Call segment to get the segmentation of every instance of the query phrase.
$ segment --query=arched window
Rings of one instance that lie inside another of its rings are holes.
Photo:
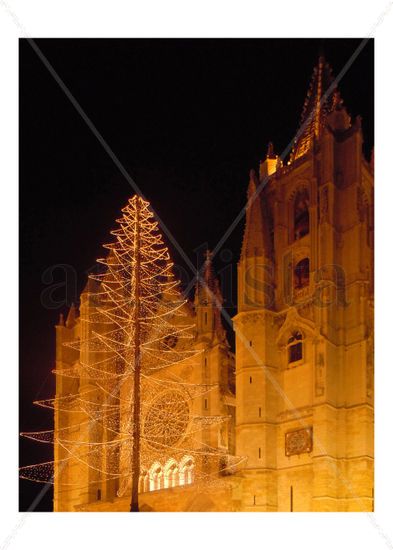
[[[288,363],[293,363],[298,361],[303,358],[303,335],[298,331],[294,331],[288,340]]]
[[[309,233],[309,198],[307,190],[303,190],[298,192],[295,198],[294,203],[294,240],[298,240]]]
[[[143,469],[142,470],[139,479],[139,492],[141,493],[146,492],[150,490],[149,476],[149,472],[147,470]]]
[[[309,271],[309,258],[304,258],[295,265],[294,272],[294,289],[296,290],[301,289],[309,285],[309,280],[310,276]]]
[[[161,465],[159,463],[155,463],[151,468],[149,478],[150,476],[150,491],[153,491],[158,490],[162,488],[162,480],[163,474]]]
[[[164,487],[167,488],[175,487],[175,486],[179,485],[179,469],[177,463],[173,460],[169,460],[165,468],[164,477]]]
[[[182,485],[192,484],[194,481],[194,470],[195,466],[194,461],[192,457],[184,457],[181,462],[179,470],[180,470],[179,480],[179,484]]]

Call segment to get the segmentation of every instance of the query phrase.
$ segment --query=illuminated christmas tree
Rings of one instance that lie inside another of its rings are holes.
[[[78,352],[78,361],[71,367],[59,367],[54,371],[59,379],[56,398],[37,402],[41,406],[55,409],[55,430],[22,434],[36,440],[55,444],[55,458],[53,462],[28,466],[21,469],[22,477],[38,481],[61,480],[63,486],[72,486],[62,470],[77,466],[85,470],[88,484],[101,487],[103,483],[116,483],[118,497],[131,492],[131,511],[139,511],[139,492],[192,483],[206,485],[215,482],[218,473],[229,469],[225,449],[217,447],[211,437],[212,427],[225,425],[229,418],[222,415],[195,414],[194,401],[211,390],[215,386],[202,379],[196,384],[187,378],[187,372],[198,364],[203,348],[194,346],[195,328],[189,321],[189,305],[182,296],[178,283],[173,274],[173,266],[148,203],[135,194],[123,210],[116,229],[112,233],[115,239],[104,247],[109,251],[107,257],[97,261],[103,266],[102,273],[90,274],[87,292],[82,296],[80,320],[80,339],[67,343],[68,348]],[[155,472],[149,465],[168,463],[166,486],[161,483],[162,472],[158,466]],[[209,293],[209,287],[205,284],[204,294]],[[67,320],[73,322],[73,313]]]

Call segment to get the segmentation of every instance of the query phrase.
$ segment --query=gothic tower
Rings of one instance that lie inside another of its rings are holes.
[[[187,384],[207,387],[192,400],[191,417],[204,427],[195,438],[199,450],[211,449],[213,459],[205,463],[205,476],[219,478],[221,488],[204,495],[193,488],[195,463],[189,457],[147,465],[140,481],[141,502],[146,510],[171,511],[191,510],[292,511],[372,511],[374,498],[373,479],[373,167],[363,156],[361,118],[351,119],[336,88],[329,66],[322,56],[315,67],[303,109],[300,128],[288,162],[284,164],[270,145],[258,172],[250,171],[245,229],[238,269],[238,314],[233,318],[236,337],[236,390],[231,374],[234,360],[221,321],[222,298],[209,252],[192,302],[185,304],[185,314],[194,331],[193,347],[199,352],[189,364],[168,366],[168,375],[179,377]],[[73,306],[65,320],[61,317],[56,331],[55,470],[54,509],[59,511],[92,510],[128,510],[127,484],[98,475],[113,458],[106,452],[97,452],[89,468],[80,449],[99,439],[109,449],[113,435],[88,419],[106,398],[82,368],[80,377],[66,376],[84,365],[96,364],[95,351],[83,347],[96,325],[88,320],[95,309],[91,281],[81,296],[80,317]],[[167,345],[178,346],[176,339]]]
[[[201,396],[201,416],[208,414],[215,416],[223,415],[228,417],[228,421],[222,425],[218,431],[216,427],[205,430],[204,437],[204,442],[212,448],[216,447],[228,449],[229,454],[234,454],[234,425],[235,411],[234,382],[231,378],[232,368],[234,358],[230,350],[221,318],[222,298],[218,280],[213,271],[211,252],[207,251],[205,263],[203,269],[201,280],[196,287],[194,305],[196,317],[196,345],[203,351],[201,355],[200,383],[211,386],[212,390]]]
[[[246,225],[238,271],[238,312],[234,319],[236,335],[236,452],[248,457],[238,492],[239,506],[246,511],[371,511],[373,505],[373,172],[362,152],[362,131],[360,118],[351,119],[335,86],[329,65],[321,56],[314,71],[303,110],[300,129],[287,165],[283,166],[270,144],[266,159],[261,163],[259,173],[251,172],[246,217]]]

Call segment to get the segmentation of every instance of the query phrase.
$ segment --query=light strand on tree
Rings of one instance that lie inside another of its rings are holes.
[[[59,365],[53,370],[63,390],[56,398],[36,401],[37,405],[55,410],[61,420],[54,430],[21,434],[43,443],[53,443],[58,450],[55,462],[22,467],[20,476],[37,481],[51,481],[54,475],[59,487],[69,486],[69,479],[61,473],[79,464],[91,471],[83,483],[87,487],[115,479],[124,482],[121,492],[131,490],[134,510],[138,509],[138,488],[142,470],[150,470],[154,464],[189,464],[186,468],[192,469],[195,486],[217,481],[217,473],[226,471],[227,450],[210,446],[204,441],[207,431],[217,426],[226,425],[229,417],[225,415],[202,415],[194,409],[199,398],[217,388],[217,384],[208,384],[202,381],[192,382],[182,374],[184,369],[198,371],[202,349],[197,350],[194,345],[195,331],[186,302],[173,275],[173,266],[147,202],[135,195],[123,210],[116,229],[112,233],[115,242],[105,245],[109,255],[98,260],[104,271],[89,276],[89,286],[82,300],[79,322],[80,338],[64,344],[78,359],[70,366]],[[209,468],[216,473],[211,476]]]

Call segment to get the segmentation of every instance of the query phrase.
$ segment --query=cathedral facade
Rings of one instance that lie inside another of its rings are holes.
[[[224,418],[222,422],[202,424],[200,445],[220,450],[219,466],[209,465],[209,483],[204,490],[196,483],[194,455],[186,453],[143,465],[139,487],[141,510],[158,511],[372,511],[374,499],[373,448],[374,403],[373,354],[373,166],[363,157],[361,119],[351,120],[333,80],[330,68],[322,56],[315,67],[302,115],[301,125],[288,162],[284,164],[270,146],[258,170],[250,173],[245,229],[238,269],[238,310],[233,320],[236,339],[235,355],[231,352],[221,320],[221,296],[209,256],[203,270],[203,285],[198,285],[194,301],[187,304],[185,314],[194,328],[193,346],[199,352],[192,364],[181,367],[188,382],[209,385],[212,390],[192,398],[193,418]],[[56,376],[54,511],[126,511],[129,507],[129,486],[104,476],[106,456],[101,456],[99,468],[70,455],[70,449],[58,444],[56,435],[72,423],[65,403],[67,395],[87,392],[99,403],[101,392],[87,381]],[[61,320],[56,328],[56,370],[69,369],[78,363],[83,352],[62,345],[82,337],[90,329],[72,307],[65,322]],[[91,306],[89,284],[81,295],[81,312]],[[82,433],[76,422],[67,439],[77,445]],[[101,433],[103,444],[110,450],[110,434]],[[78,423],[83,427],[85,418],[81,411]],[[81,438],[88,441],[90,436],[88,429]]]

